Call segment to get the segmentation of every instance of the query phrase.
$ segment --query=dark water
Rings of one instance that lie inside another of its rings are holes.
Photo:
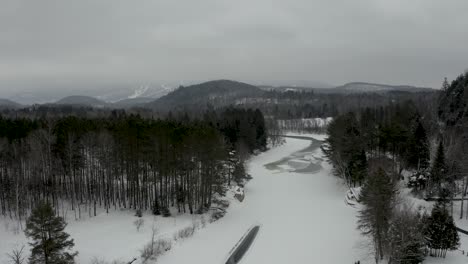
[[[273,171],[282,172],[289,171],[299,173],[314,173],[320,171],[322,168],[321,164],[323,161],[322,153],[319,148],[323,142],[312,138],[304,137],[292,137],[311,141],[309,146],[301,150],[294,153],[289,156],[277,161],[263,165],[268,169]]]

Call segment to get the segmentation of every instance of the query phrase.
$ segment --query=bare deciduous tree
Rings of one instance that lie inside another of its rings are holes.
[[[24,256],[24,250],[25,246],[23,245],[22,244],[21,248],[16,248],[12,250],[12,252],[7,254],[10,263],[15,264],[24,264],[25,262],[26,256]]]
[[[134,223],[135,226],[138,232],[140,229],[144,224],[144,219],[140,218],[134,221]]]

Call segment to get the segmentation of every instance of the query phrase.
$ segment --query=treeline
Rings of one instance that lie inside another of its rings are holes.
[[[456,188],[452,188],[450,192],[451,196],[460,195],[462,199],[460,211],[460,219],[464,218],[468,220],[468,214],[464,214],[468,211],[468,203],[466,203],[466,208],[464,208],[464,198],[466,197],[468,189],[468,159],[466,158],[468,155],[468,71],[459,76],[450,83],[445,79],[439,99],[438,110],[438,115],[441,126],[442,136],[442,150],[446,157],[446,164],[442,163],[448,171],[448,175],[460,185],[460,189]]]
[[[404,169],[414,169],[418,171],[425,171],[429,166],[430,157],[429,134],[434,132],[427,129],[433,122],[420,114],[414,103],[410,100],[404,103],[375,108],[366,108],[357,112],[352,112],[336,117],[329,125],[327,129],[328,137],[322,148],[327,157],[333,165],[335,174],[343,177],[350,186],[361,185],[365,179],[367,159],[384,159],[391,163],[391,168],[400,173]]]
[[[227,187],[233,180],[241,183],[245,177],[242,163],[248,155],[257,149],[266,149],[266,131],[262,113],[257,110],[227,109],[219,112],[210,112],[202,119],[192,119],[187,116],[172,117],[162,120],[155,120],[119,111],[103,117],[79,117],[75,116],[30,118],[0,118],[0,207],[1,215],[23,219],[39,201],[47,201],[53,205],[58,214],[66,214],[67,210],[72,210],[77,219],[84,214],[95,215],[98,208],[111,209],[125,208],[137,210],[152,210],[154,214],[169,214],[169,207],[176,207],[179,212],[201,213],[208,209],[216,198],[224,195]]]
[[[329,122],[331,121],[331,118],[310,118],[308,119],[295,119],[279,120],[275,120],[277,123],[278,129],[285,131],[297,132],[301,133],[305,132],[310,133],[325,133]]]
[[[453,171],[453,167],[450,161],[446,159],[446,152],[444,148],[444,136],[441,132],[438,119],[434,117],[434,112],[426,113],[411,100],[398,104],[391,104],[385,107],[370,108],[349,112],[335,118],[327,128],[328,136],[322,148],[326,156],[333,166],[335,174],[343,178],[349,186],[360,186],[359,202],[363,205],[359,212],[358,229],[371,240],[376,263],[386,257],[390,263],[420,263],[426,255],[444,257],[447,251],[458,248],[459,240],[453,218],[453,204],[452,199],[458,190],[455,182],[460,179]],[[405,205],[398,202],[398,193],[401,183],[408,184],[418,194],[437,197],[438,202],[430,214],[416,212],[413,208],[405,208]],[[431,142],[437,143],[436,151],[431,156]],[[412,173],[405,183],[404,170]]]
[[[395,91],[384,93],[355,93],[351,94],[337,93],[324,94],[311,91],[265,91],[261,96],[247,100],[240,105],[248,108],[253,107],[261,109],[265,116],[272,117],[283,120],[320,117],[321,118],[334,117],[345,114],[350,111],[361,111],[366,108],[374,108],[385,107],[389,105],[400,104],[410,100],[414,102],[420,112],[426,113],[436,117],[436,109],[433,107],[436,105],[438,93],[436,91],[420,92],[411,92]]]

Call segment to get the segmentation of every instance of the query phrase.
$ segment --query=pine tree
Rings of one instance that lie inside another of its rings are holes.
[[[391,222],[388,234],[389,246],[389,263],[414,264],[419,264],[424,260],[425,252],[425,243],[424,234],[422,228],[423,225],[420,216],[412,212],[411,208],[403,208],[403,210],[395,212]]]
[[[447,77],[445,77],[441,88],[442,90],[442,91],[446,92],[450,86],[448,82]]]
[[[370,175],[361,190],[361,202],[364,206],[362,210],[359,213],[358,227],[364,235],[368,235],[372,238],[375,248],[375,260],[383,259],[387,234],[389,228],[390,220],[392,216],[392,210],[394,206],[394,201],[396,193],[396,183],[382,168],[378,168],[377,172]]]
[[[444,204],[438,202],[434,207],[431,213],[430,217],[428,217],[426,225],[424,230],[425,236],[427,240],[427,244],[430,249],[431,256],[438,257],[445,257],[447,250],[454,250],[458,248],[459,244],[459,239],[455,224],[454,223],[453,218],[449,213],[447,209],[442,205]]]
[[[356,146],[362,145],[358,122],[354,113],[350,112],[350,113],[338,117],[330,123],[327,129],[328,138],[325,141],[321,148],[327,158],[333,166],[334,174],[344,178],[349,186],[352,182],[350,170],[351,159],[360,153],[356,150]]]
[[[30,217],[28,218],[25,233],[27,237],[31,238],[33,242],[29,243],[31,247],[31,255],[29,259],[29,263],[34,264],[70,264],[75,263],[74,258],[79,252],[70,252],[70,251],[74,245],[73,239],[70,239],[68,234],[64,231],[66,224],[62,217],[55,216],[53,209],[49,203],[40,203],[32,212]]]
[[[444,147],[443,146],[442,141],[440,141],[437,150],[436,155],[431,171],[431,179],[433,184],[437,184],[440,190],[443,181],[447,172],[447,167],[445,161]]]
[[[367,160],[366,155],[364,150],[360,150],[362,151],[357,152],[352,158],[348,167],[349,167],[350,175],[351,179],[355,186],[356,183],[360,185],[362,184],[367,175]]]
[[[418,118],[416,126],[412,134],[409,138],[409,145],[407,149],[407,153],[408,165],[419,170],[423,170],[429,167],[430,155],[429,147],[429,143],[426,132],[422,124]]]
[[[243,184],[244,182],[244,180],[248,179],[248,176],[245,170],[244,164],[242,162],[238,162],[235,166],[234,168],[233,177],[237,184]]]

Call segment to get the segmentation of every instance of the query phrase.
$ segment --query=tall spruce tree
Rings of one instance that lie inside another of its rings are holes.
[[[362,184],[367,175],[367,160],[366,155],[364,150],[363,149],[360,151],[356,152],[356,154],[352,157],[348,167],[349,167],[350,175],[352,183],[355,185],[357,184],[360,185]]]
[[[392,215],[392,211],[394,206],[394,202],[397,190],[395,182],[390,175],[386,174],[382,168],[378,168],[376,172],[370,174],[362,188],[360,200],[364,207],[359,213],[358,227],[364,235],[370,236],[373,242],[375,250],[375,258],[377,262],[383,259],[386,246],[386,239],[388,232]]]
[[[388,234],[389,246],[389,263],[414,264],[419,264],[424,260],[426,247],[422,221],[420,215],[413,212],[412,208],[404,207],[402,208],[404,209],[395,211],[392,218]]]
[[[439,190],[440,190],[442,182],[444,181],[447,171],[447,166],[445,161],[445,157],[443,144],[442,141],[440,141],[437,149],[435,158],[431,171],[431,178],[432,184],[433,184],[437,185]]]
[[[351,185],[353,181],[350,168],[352,164],[351,160],[355,157],[360,154],[359,150],[356,150],[356,147],[362,144],[359,128],[359,124],[357,119],[355,113],[351,112],[345,115],[340,116],[333,120],[329,125],[327,129],[328,136],[321,148],[328,160],[333,164],[334,174],[344,178],[347,184]]]
[[[426,221],[426,225],[424,229],[425,236],[427,240],[427,244],[430,249],[430,255],[436,257],[445,257],[448,250],[454,250],[458,248],[459,244],[459,237],[454,223],[453,218],[449,213],[445,206],[439,201],[434,207],[430,215]]]
[[[29,264],[70,264],[75,263],[74,258],[79,252],[70,252],[74,245],[74,242],[64,230],[67,225],[62,217],[55,216],[52,206],[48,203],[40,203],[32,212],[31,216],[28,218],[25,232],[26,236],[34,240],[30,243],[31,249],[31,255],[29,259]]]
[[[418,117],[416,126],[412,134],[409,138],[408,142],[407,155],[407,162],[409,166],[415,168],[419,170],[423,170],[428,168],[430,159],[429,142],[427,136],[426,131]]]

